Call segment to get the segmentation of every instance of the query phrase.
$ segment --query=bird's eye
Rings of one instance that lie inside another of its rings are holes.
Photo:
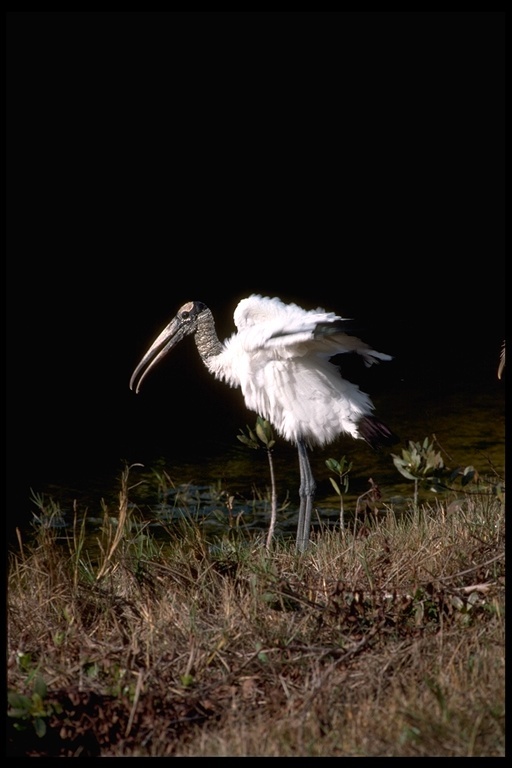
[[[182,314],[182,319],[186,320],[189,319],[190,315],[190,312],[188,311],[183,311]]]

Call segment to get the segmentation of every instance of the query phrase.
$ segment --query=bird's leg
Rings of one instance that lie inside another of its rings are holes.
[[[309,460],[306,443],[299,440],[297,443],[299,459],[300,477],[300,484],[299,493],[300,503],[296,542],[296,547],[297,551],[302,552],[306,550],[309,540],[313,500],[316,488],[316,484],[314,480]]]

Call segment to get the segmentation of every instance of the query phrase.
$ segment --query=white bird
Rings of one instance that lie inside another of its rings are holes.
[[[351,352],[360,355],[367,367],[381,360],[392,360],[391,356],[374,350],[361,340],[346,333],[347,319],[319,308],[308,312],[295,304],[285,304],[280,299],[252,295],[240,301],[234,312],[234,323],[238,331],[223,342],[218,339],[211,310],[202,302],[192,301],[183,305],[146,352],[134,371],[130,381],[130,388],[137,392],[149,371],[185,336],[193,333],[199,354],[210,372],[233,387],[240,387],[247,407],[271,423],[279,435],[298,446],[300,473],[300,502],[296,547],[301,552],[305,550],[309,540],[313,500],[316,487],[306,448],[328,444],[344,433],[364,440],[374,448],[394,443],[398,440],[387,427],[372,415],[374,405],[367,394],[341,376],[339,368],[329,361],[334,355]]]

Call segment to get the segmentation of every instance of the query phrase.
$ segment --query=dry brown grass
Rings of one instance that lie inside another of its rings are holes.
[[[156,543],[146,530],[132,527],[125,476],[118,510],[123,529],[114,529],[106,516],[101,546],[90,556],[80,528],[64,542],[49,528],[42,528],[33,543],[22,542],[10,559],[8,590],[8,678],[11,706],[8,721],[8,755],[31,756],[504,756],[504,508],[495,497],[471,497],[448,509],[440,504],[399,517],[390,508],[355,530],[319,532],[307,553],[297,556],[288,542],[277,543],[271,552],[236,530],[212,544],[197,523],[183,523],[169,529],[166,545]]]

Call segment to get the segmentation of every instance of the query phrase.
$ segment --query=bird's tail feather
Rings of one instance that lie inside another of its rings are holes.
[[[366,441],[372,448],[377,449],[381,447],[393,445],[399,442],[399,438],[383,423],[373,416],[364,416],[358,423],[358,430],[360,437]]]

